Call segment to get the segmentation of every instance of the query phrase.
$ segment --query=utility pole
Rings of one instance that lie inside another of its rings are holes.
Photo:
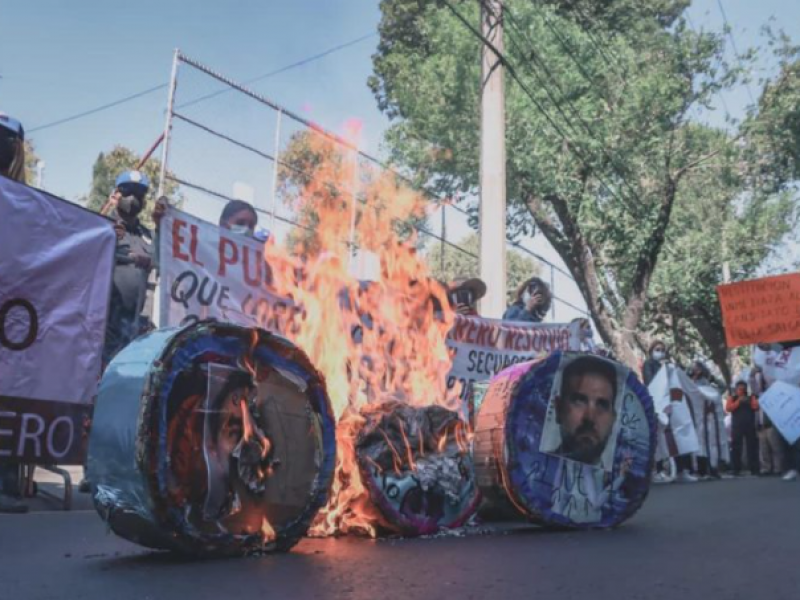
[[[482,51],[481,95],[480,200],[480,276],[489,289],[480,306],[482,316],[500,319],[506,307],[506,170],[504,84],[503,69],[500,57],[485,44]],[[503,0],[486,0],[481,7],[482,33],[499,52],[503,53],[503,35],[502,22]]]

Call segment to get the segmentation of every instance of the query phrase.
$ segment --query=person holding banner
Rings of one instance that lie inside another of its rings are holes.
[[[732,416],[732,460],[734,475],[740,475],[742,467],[742,445],[746,443],[748,458],[748,466],[751,473],[756,475],[760,473],[758,458],[758,441],[756,433],[756,414],[759,408],[757,397],[748,394],[747,381],[737,381],[735,388],[735,396],[729,396],[726,405],[726,409]]]
[[[228,202],[222,212],[219,221],[220,228],[231,230],[233,233],[250,237],[255,237],[256,228],[258,221],[257,213],[252,205],[242,200],[235,199]]]
[[[508,307],[503,316],[503,321],[542,322],[550,308],[552,301],[552,294],[548,285],[541,278],[533,277],[524,282],[516,292],[516,299],[512,305]]]
[[[147,176],[139,171],[125,171],[117,177],[115,190],[112,194],[115,200],[117,221],[115,227],[118,239],[109,316],[107,325],[103,359],[104,365],[108,364],[115,355],[139,334],[140,317],[145,303],[148,277],[153,266],[154,245],[152,232],[141,224],[139,216],[145,205],[149,184]]]
[[[4,113],[0,113],[0,175],[25,184],[24,157],[24,129],[20,122]],[[28,511],[28,507],[18,499],[20,493],[19,472],[19,466],[15,464],[9,465],[0,465],[0,513],[24,513]]]

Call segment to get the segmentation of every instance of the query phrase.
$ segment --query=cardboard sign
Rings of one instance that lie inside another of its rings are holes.
[[[264,242],[225,230],[170,207],[161,222],[159,243],[161,280],[160,291],[160,326],[179,326],[203,319],[212,318],[245,326],[259,326],[270,331],[283,332],[290,317],[291,301],[277,296],[272,289],[273,269],[264,259]]]
[[[721,306],[728,347],[732,348],[751,344],[777,342],[800,339],[800,272],[786,275],[765,278],[718,286],[717,291]]]
[[[84,458],[85,433],[99,379],[116,244],[116,237],[110,221],[71,203],[5,178],[0,177],[0,330],[0,462],[22,461],[43,464],[80,464]]]
[[[473,383],[487,381],[510,366],[544,356],[559,350],[564,351],[580,349],[580,323],[535,323],[513,322],[477,317],[457,315],[454,326],[448,334],[447,345],[454,352],[453,363],[447,382],[448,389],[453,389],[459,382],[462,386],[461,397],[464,401],[470,397]]]
[[[790,444],[794,444],[800,437],[800,388],[781,381],[776,381],[759,399],[760,406],[766,413],[783,436]]]

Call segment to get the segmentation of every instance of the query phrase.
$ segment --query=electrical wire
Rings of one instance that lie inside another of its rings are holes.
[[[601,153],[612,167],[632,196],[641,204],[641,199],[637,191],[631,186],[626,177],[622,173],[623,169],[616,159],[605,149],[606,142],[597,135],[594,130],[570,101],[558,80],[533,47],[533,43],[529,36],[525,33],[521,25],[511,11],[507,7],[503,10],[509,16],[509,20],[514,28],[525,37],[531,50],[529,56],[547,76],[550,82],[554,85],[561,95],[561,102],[557,99],[536,71],[529,69],[551,100],[554,106],[571,129],[576,132],[575,126],[562,109],[561,104],[566,105],[590,137],[599,144]],[[509,38],[525,57],[526,53],[520,49],[513,37],[509,34]]]
[[[81,119],[132,101],[168,87],[169,83],[164,83],[79,113],[29,129],[29,134],[48,129],[77,120]],[[329,49],[318,54],[285,66],[270,72],[248,80],[248,83],[254,83],[315,61],[354,45],[377,35],[377,33],[373,32]],[[217,96],[230,90],[226,89],[189,101],[177,108],[189,106]]]
[[[590,163],[583,155],[583,153],[564,131],[562,127],[556,122],[517,73],[514,67],[503,54],[460,13],[452,5],[448,0],[440,0],[468,30],[495,54],[497,58],[539,111],[544,116],[551,126],[566,143],[569,150],[588,168],[592,170]],[[637,211],[632,208],[626,200],[616,193],[599,175],[595,174],[595,177],[605,189],[609,195],[615,198],[631,215],[636,216]]]
[[[739,54],[735,39],[728,21],[727,15],[721,0],[716,1],[723,19],[724,26],[736,58],[741,67],[742,62],[741,55]],[[749,82],[745,82],[747,92],[750,100],[753,105],[756,105]]]

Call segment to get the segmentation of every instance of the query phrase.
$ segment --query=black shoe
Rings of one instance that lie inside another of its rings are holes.
[[[80,482],[78,488],[79,492],[82,493],[90,493],[91,491],[91,485],[90,481],[86,478],[84,477]]]

